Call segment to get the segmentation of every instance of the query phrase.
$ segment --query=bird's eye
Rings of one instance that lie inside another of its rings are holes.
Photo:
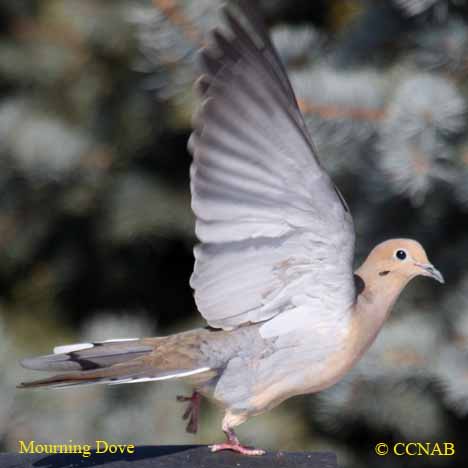
[[[397,259],[402,261],[406,259],[407,258],[407,254],[405,250],[400,249],[395,252],[395,256]]]

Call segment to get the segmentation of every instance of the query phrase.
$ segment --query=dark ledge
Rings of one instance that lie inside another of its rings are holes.
[[[93,450],[90,456],[86,458],[79,454],[30,454],[10,453],[0,454],[0,468],[80,468],[104,466],[110,468],[230,468],[268,468],[272,467],[293,468],[337,468],[336,454],[324,452],[268,452],[265,456],[255,457],[247,457],[225,451],[214,454],[205,446],[184,446],[141,446],[136,448],[134,454],[96,454]]]

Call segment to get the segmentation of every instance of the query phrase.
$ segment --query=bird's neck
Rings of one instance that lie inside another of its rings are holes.
[[[358,295],[353,313],[353,326],[356,351],[360,356],[371,346],[389,315],[393,306],[409,280],[396,275],[391,277],[389,274],[381,284],[376,285],[371,276],[365,269],[362,267],[355,272],[364,280],[365,287],[361,294]],[[383,283],[386,288],[381,288]]]

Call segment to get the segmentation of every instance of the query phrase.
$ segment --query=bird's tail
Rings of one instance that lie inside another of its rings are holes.
[[[101,342],[76,344],[56,347],[53,354],[25,359],[20,362],[24,368],[42,371],[60,372],[59,374],[43,379],[22,383],[17,388],[53,387],[58,388],[99,383],[111,385],[188,377],[210,372],[210,368],[199,364],[195,358],[180,358],[180,354],[171,352],[178,341],[170,337],[161,337],[159,338],[111,340]]]

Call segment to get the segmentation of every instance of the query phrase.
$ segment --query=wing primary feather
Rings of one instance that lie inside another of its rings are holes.
[[[310,137],[289,81],[286,75],[265,56],[265,49],[262,54],[257,48],[255,44],[244,29],[230,13],[227,13],[233,29],[235,27],[236,34],[233,39],[227,40],[225,36],[218,31],[213,33],[216,46],[235,63],[241,59],[248,61],[251,67],[257,75],[260,82],[271,90],[270,93],[273,99],[280,103],[287,116],[291,119],[302,135],[317,163],[320,164],[316,155],[316,150]],[[218,63],[215,75],[218,75],[224,68]],[[221,62],[224,56],[217,59]]]
[[[282,333],[282,325],[289,317],[299,320],[308,317],[308,328],[315,323],[321,327],[333,329],[333,324],[346,322],[355,297],[352,267],[354,248],[354,233],[351,215],[343,198],[321,166],[284,66],[270,39],[266,26],[250,0],[233,0],[224,11],[228,29],[214,29],[209,43],[198,56],[203,77],[197,85],[197,91],[203,102],[189,146],[193,156],[191,175],[192,208],[196,216],[196,234],[202,242],[195,250],[195,267],[191,280],[197,306],[210,325],[219,328],[230,329],[250,323],[267,321],[271,325],[263,331],[272,336]],[[293,333],[298,325],[290,324],[287,333]]]
[[[250,27],[261,40],[263,46],[261,50],[266,54],[265,58],[286,93],[292,101],[297,104],[296,98],[285,69],[270,40],[265,24],[256,11],[244,2],[238,2],[242,13],[242,17],[246,19]],[[224,11],[226,20],[236,37],[246,44],[248,49],[255,50],[260,49],[254,42],[251,35],[249,35],[233,15],[227,7]]]

